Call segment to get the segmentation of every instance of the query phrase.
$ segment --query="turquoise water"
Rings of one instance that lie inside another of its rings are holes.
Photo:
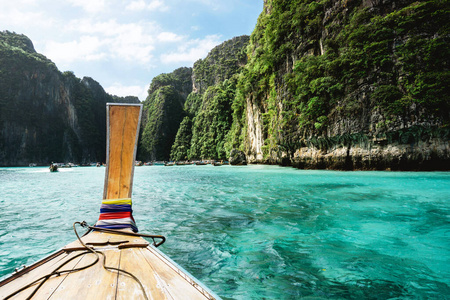
[[[133,194],[134,216],[141,232],[166,235],[167,242],[159,248],[209,287],[224,299],[383,299],[450,299],[450,172],[358,172],[308,171],[270,166],[221,167],[203,166],[146,167],[136,167]],[[0,278],[22,265],[28,265],[75,239],[72,229],[73,222],[85,220],[93,225],[97,218],[103,191],[104,168],[80,167],[50,173],[47,168],[0,168]]]

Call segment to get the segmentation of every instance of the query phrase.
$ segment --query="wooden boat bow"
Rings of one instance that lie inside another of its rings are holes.
[[[107,104],[108,127],[107,134],[107,165],[105,177],[104,195],[99,219],[94,227],[83,223],[76,222],[73,226],[78,239],[49,256],[11,275],[0,282],[0,299],[221,299],[200,282],[156,248],[166,240],[162,235],[149,235],[137,233],[137,227],[132,216],[131,199],[135,160],[142,104]],[[75,225],[82,225],[90,230],[80,238]],[[148,242],[144,237],[152,239],[153,243]]]

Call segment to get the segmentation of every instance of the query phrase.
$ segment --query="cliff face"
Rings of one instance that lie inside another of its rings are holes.
[[[105,160],[106,119],[105,106],[107,102],[114,102],[113,98],[105,92],[101,86],[91,78],[77,79],[72,72],[61,73],[53,63],[42,55],[35,52],[32,42],[25,36],[5,31],[0,33],[0,166],[14,166],[27,165],[31,163],[46,165],[52,162],[64,162],[85,163]]]
[[[169,74],[161,74],[153,79],[149,91],[149,95],[144,103],[144,111],[142,137],[139,147],[138,158],[142,160],[166,160],[173,159],[178,160],[208,158],[226,158],[224,147],[225,138],[231,123],[231,105],[236,83],[236,76],[241,68],[246,62],[246,55],[245,48],[248,43],[249,36],[240,36],[225,42],[211,50],[206,58],[198,60],[192,68],[180,68]]]
[[[244,66],[247,62],[246,49],[249,40],[249,36],[238,36],[240,37],[235,37],[217,46],[210,51],[205,59],[201,59],[194,63],[192,79],[193,87],[193,92],[200,94],[204,93],[208,87],[220,84],[225,80],[230,78],[239,71],[239,68]]]
[[[192,73],[192,68],[180,68],[169,74],[161,74],[153,79],[149,89],[149,95],[145,101],[144,106],[142,122],[142,130],[141,139],[139,144],[138,159],[143,161],[154,160],[169,160],[171,148],[177,132],[184,115],[183,109],[187,96],[192,91],[192,83],[191,79]]]
[[[251,162],[289,164],[303,168],[372,169],[448,169],[450,157],[449,130],[450,95],[448,89],[450,79],[448,62],[449,10],[443,1],[305,1],[267,1],[250,40],[249,54],[250,59],[242,75],[242,99],[235,99],[237,118],[233,121],[239,129],[232,133],[231,141],[244,140],[242,147]]]

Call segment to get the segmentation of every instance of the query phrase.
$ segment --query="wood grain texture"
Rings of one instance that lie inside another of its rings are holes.
[[[66,254],[64,253],[35,269],[19,277],[10,283],[0,287],[0,299],[4,299],[7,296],[43,276],[51,273],[60,266],[65,265],[59,269],[61,270],[70,270],[74,268],[83,257],[80,257],[70,260],[77,255],[74,253]],[[37,293],[34,297],[36,299],[47,299],[64,279],[66,275],[62,275],[60,276],[54,276],[47,280],[43,287],[39,289]],[[20,293],[9,299],[26,299],[37,286],[39,282]]]
[[[113,233],[105,233],[96,231],[90,233],[82,238],[84,243],[95,244],[94,248],[106,255],[106,266],[118,268],[131,273],[140,280],[149,299],[214,299],[210,294],[197,285],[196,281],[184,272],[154,248],[150,246],[143,248],[143,244],[149,243],[140,237],[134,237]],[[105,270],[100,260],[95,265],[83,270],[52,277],[39,289],[33,299],[145,299],[142,289],[136,280],[123,272]],[[35,269],[0,287],[0,299],[1,299],[35,279],[49,273],[66,261],[80,253],[85,253],[85,250],[77,250],[59,255]],[[89,253],[76,258],[61,269],[70,270],[86,266],[95,260],[95,254]],[[31,287],[11,299],[25,299],[35,288]],[[69,244],[64,248],[76,248],[82,245],[78,241]],[[123,245],[127,245],[131,248],[119,248]]]
[[[117,271],[110,271],[103,268],[102,264],[103,256],[100,256],[100,262],[87,269],[69,274],[61,283],[49,299],[115,299],[117,279]],[[120,252],[116,249],[102,251],[106,257],[106,265],[116,268],[119,268]],[[76,267],[80,267],[90,264],[95,257],[92,253],[84,256],[83,260]],[[74,295],[68,298],[67,295]]]
[[[105,182],[105,190],[104,199],[113,199],[130,198],[132,189],[132,178],[134,167],[134,158],[139,122],[141,106],[117,106],[111,105],[109,108],[109,138],[108,142],[109,148],[107,170],[107,178]]]

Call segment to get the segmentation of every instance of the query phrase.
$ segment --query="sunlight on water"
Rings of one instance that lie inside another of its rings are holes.
[[[222,167],[204,166],[155,167],[136,167],[133,194],[134,216],[141,232],[166,235],[167,241],[160,249],[225,299],[330,299],[388,299],[433,298],[438,299],[450,295],[450,173],[305,171],[271,166]],[[21,265],[28,265],[75,239],[72,229],[73,222],[84,220],[93,225],[97,218],[103,191],[104,168],[87,167],[83,168],[62,169],[59,173],[50,173],[47,168],[0,168],[0,183],[2,216],[0,220],[0,276],[5,276]]]

